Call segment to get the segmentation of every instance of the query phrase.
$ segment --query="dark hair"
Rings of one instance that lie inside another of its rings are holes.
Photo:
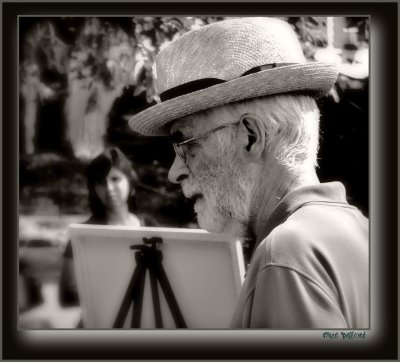
[[[98,221],[105,221],[106,214],[106,210],[104,205],[98,196],[95,190],[95,185],[105,179],[112,168],[115,167],[126,175],[130,184],[130,196],[128,200],[128,207],[131,212],[136,212],[135,198],[133,197],[139,180],[137,175],[133,168],[131,163],[127,157],[123,154],[119,148],[115,147],[108,147],[101,154],[91,161],[86,170],[89,203],[89,207],[93,218]]]

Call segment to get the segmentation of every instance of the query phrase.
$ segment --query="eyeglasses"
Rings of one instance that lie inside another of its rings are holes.
[[[222,125],[193,137],[180,142],[175,142],[171,141],[171,143],[173,147],[176,154],[181,158],[183,162],[186,162],[186,153],[185,149],[188,145],[197,141],[200,139],[208,137],[209,135],[227,127],[238,124],[238,122],[233,122],[235,123],[231,123],[223,125]]]

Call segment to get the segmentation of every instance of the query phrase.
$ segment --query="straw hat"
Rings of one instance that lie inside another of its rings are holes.
[[[296,35],[288,23],[274,18],[236,18],[211,24],[184,34],[159,53],[156,59],[157,85],[162,102],[147,109],[132,117],[128,122],[132,129],[145,135],[157,136],[167,135],[171,121],[200,111],[251,98],[295,91],[307,91],[319,96],[329,91],[335,82],[337,75],[336,65],[314,62],[307,63]]]

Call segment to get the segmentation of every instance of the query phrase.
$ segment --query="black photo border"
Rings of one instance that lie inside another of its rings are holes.
[[[398,1],[382,3],[378,2],[221,2],[217,3],[205,2],[194,3],[178,2],[67,2],[59,3],[2,1],[2,232],[2,307],[1,311],[2,327],[2,359],[75,360],[162,359],[226,359],[230,360],[273,359],[345,359],[378,360],[398,358],[398,248],[397,244],[398,158],[397,150],[398,132]],[[16,294],[18,230],[18,99],[17,71],[18,16],[42,16],[47,15],[73,16],[112,15],[119,16],[206,15],[237,16],[264,15],[268,16],[291,15],[371,16],[370,129],[370,195],[371,311],[372,315],[371,326],[364,341],[330,341],[322,338],[322,330],[319,338],[309,338],[306,331],[220,330],[211,331],[187,330],[90,331],[84,330],[17,331],[17,298]]]

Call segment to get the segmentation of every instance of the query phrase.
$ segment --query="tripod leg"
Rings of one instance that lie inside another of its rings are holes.
[[[161,263],[158,263],[157,267],[157,276],[159,280],[160,284],[162,288],[173,317],[177,328],[187,328],[185,321],[181,312],[178,304],[176,300],[169,282],[163,267]]]
[[[131,327],[134,328],[140,328],[141,318],[143,300],[145,283],[146,271],[146,266],[143,266],[143,268],[137,283],[137,290],[135,291],[135,295],[133,308],[132,312]]]
[[[129,310],[130,305],[135,299],[137,293],[136,290],[138,282],[142,277],[145,272],[144,266],[140,262],[136,267],[134,271],[123,300],[113,326],[113,328],[122,328],[127,315]]]
[[[163,328],[162,316],[161,315],[160,300],[158,290],[157,281],[156,276],[154,270],[150,268],[149,270],[151,285],[152,292],[152,296],[154,312],[156,328]]]

